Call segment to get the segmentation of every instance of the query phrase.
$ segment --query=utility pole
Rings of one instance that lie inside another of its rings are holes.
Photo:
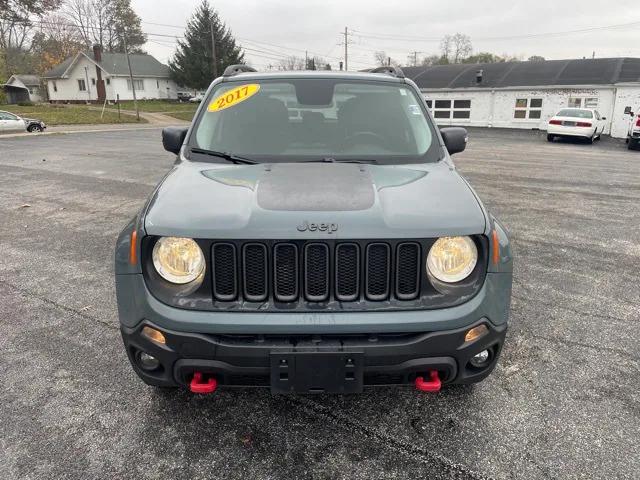
[[[344,70],[348,72],[348,30],[346,26],[345,25],[344,34]]]
[[[423,53],[420,51],[414,51],[410,53],[413,55],[413,66],[417,66],[417,57],[418,53]]]
[[[131,64],[128,50],[126,29],[123,29],[123,40],[124,48],[128,66],[129,74],[132,90],[134,102],[134,106],[136,111],[136,116],[138,121],[140,120],[140,116],[139,111],[137,100],[135,87]]]
[[[213,74],[214,78],[218,77],[217,61],[216,48],[215,39],[215,35],[213,21],[213,17],[212,15],[210,22],[210,28],[212,47],[211,53],[212,53],[213,70]]]
[[[309,51],[305,50],[305,60],[304,69],[307,70],[308,68],[309,63],[308,62],[308,52]]]

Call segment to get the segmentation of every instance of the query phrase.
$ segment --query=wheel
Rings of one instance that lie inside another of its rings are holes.
[[[637,140],[629,139],[628,138],[627,147],[630,150],[636,150],[638,146],[639,142]]]
[[[552,135],[548,134],[547,137],[547,141],[549,142],[553,142],[555,137],[553,136],[555,135]]]
[[[27,131],[32,133],[35,132],[42,132],[43,130],[41,126],[39,125],[33,124],[28,127]]]

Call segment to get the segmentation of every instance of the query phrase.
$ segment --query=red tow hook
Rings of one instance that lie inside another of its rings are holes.
[[[416,377],[415,382],[415,388],[420,391],[429,392],[436,392],[440,391],[441,387],[441,381],[439,378],[437,370],[430,370],[429,372],[430,380],[426,382],[422,376]]]
[[[195,372],[189,386],[191,393],[206,394],[213,393],[217,388],[217,383],[216,379],[212,377],[208,378],[206,382],[203,382],[203,374],[200,372]]]

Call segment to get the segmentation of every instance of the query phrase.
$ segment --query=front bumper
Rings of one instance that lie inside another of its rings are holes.
[[[284,312],[215,312],[178,309],[160,302],[147,289],[141,274],[116,274],[116,287],[122,335],[128,355],[134,369],[145,382],[159,386],[186,386],[195,371],[215,377],[219,386],[270,386],[271,363],[274,354],[292,352],[355,352],[363,363],[363,386],[411,384],[418,375],[437,370],[443,383],[473,383],[482,380],[492,371],[499,356],[506,332],[511,293],[512,273],[488,273],[479,293],[466,303],[454,307],[431,310],[296,313]],[[140,334],[145,324],[161,330],[167,339],[166,345],[157,344]],[[464,335],[469,329],[482,322],[488,327],[488,333],[474,342],[464,343]],[[143,371],[138,356],[140,352],[152,354],[162,365],[155,371]],[[491,352],[490,361],[482,368],[469,367],[469,359],[486,348]]]
[[[270,387],[279,392],[278,379],[273,377],[273,357],[308,353],[356,356],[362,364],[362,386],[403,385],[413,384],[417,376],[426,377],[430,371],[436,370],[442,383],[463,384],[479,382],[491,373],[501,352],[507,328],[506,324],[495,326],[483,317],[471,326],[459,329],[424,333],[389,334],[295,335],[210,335],[162,330],[166,340],[166,345],[158,344],[141,333],[145,326],[157,327],[146,320],[134,328],[121,327],[121,332],[129,359],[136,373],[148,384],[158,386],[188,386],[196,371],[215,379],[220,387]],[[472,342],[465,342],[465,334],[470,328],[482,324],[487,325],[488,333]],[[138,357],[142,351],[159,360],[160,365],[150,371],[144,369]],[[489,350],[489,360],[481,367],[472,366],[469,359],[484,350]],[[296,389],[297,393],[318,393],[316,389]]]

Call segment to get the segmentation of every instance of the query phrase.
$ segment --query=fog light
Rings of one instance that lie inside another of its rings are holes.
[[[143,369],[149,371],[155,370],[160,364],[159,360],[153,356],[145,352],[140,352],[138,355],[138,362]]]
[[[148,326],[144,326],[141,333],[148,338],[160,344],[166,345],[166,341],[165,337],[162,332],[153,328]]]
[[[465,342],[470,342],[475,340],[488,333],[488,329],[485,324],[481,324],[469,330],[465,335]]]
[[[485,366],[489,359],[490,355],[490,354],[488,350],[483,350],[471,358],[470,363],[475,367],[481,367]]]

